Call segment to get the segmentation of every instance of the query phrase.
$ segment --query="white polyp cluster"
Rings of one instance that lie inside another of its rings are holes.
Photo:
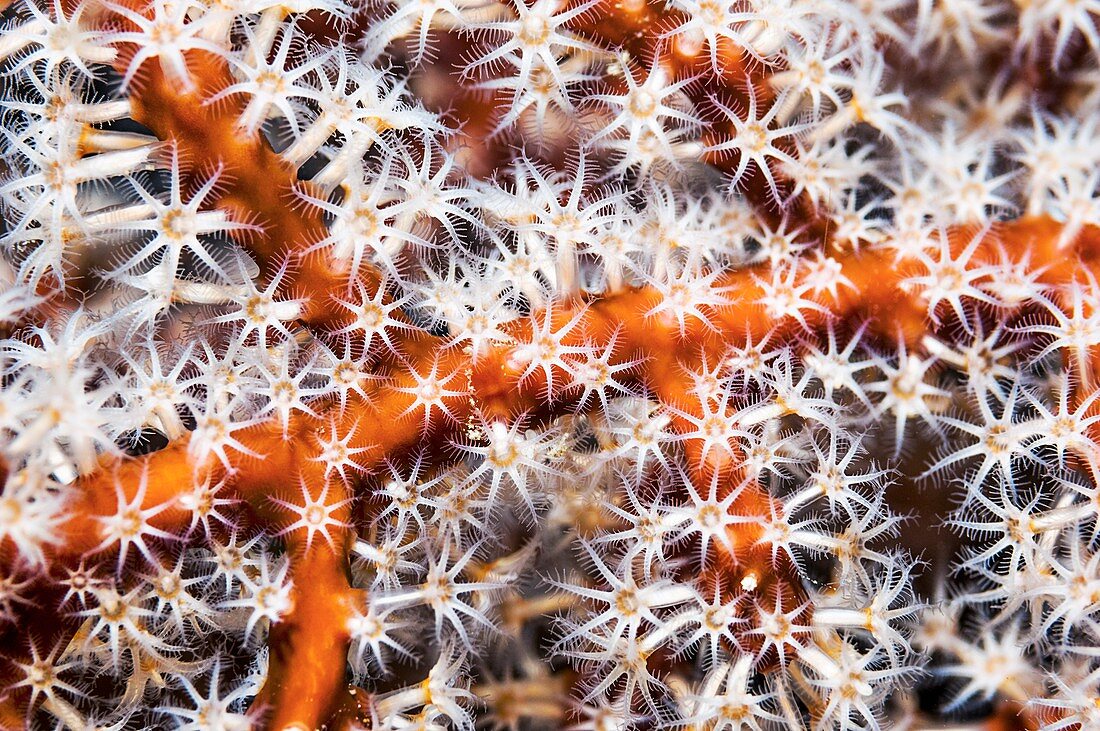
[[[1100,225],[1100,0],[670,0],[666,3],[544,0],[151,0],[21,0],[0,14],[0,554],[0,633],[28,612],[63,613],[78,629],[72,640],[45,647],[33,632],[2,654],[8,693],[30,699],[28,728],[260,728],[268,630],[287,618],[309,576],[294,575],[286,542],[349,552],[357,600],[340,632],[350,640],[346,671],[380,729],[920,729],[1009,707],[1046,731],[1100,728],[1100,461],[1094,361],[1100,344],[1100,285],[1076,250]],[[187,147],[140,124],[140,92],[155,68],[195,120],[233,108],[235,136],[259,140],[297,181],[280,205],[317,223],[308,240],[279,240],[266,260],[252,246],[275,222],[224,197],[238,170],[192,165]],[[199,472],[167,502],[145,471],[91,522],[95,547],[76,568],[50,564],[74,515],[80,478],[183,438],[192,463],[225,467],[226,482]],[[300,491],[268,500],[284,523],[266,527],[223,491],[243,461],[263,459],[241,440],[257,424],[290,441],[306,417],[323,424],[301,444]],[[556,414],[476,412],[450,437],[438,428],[481,395],[454,353],[490,357]],[[374,469],[371,498],[336,499],[336,486],[360,485],[372,444],[386,441],[368,402],[379,392],[404,397],[425,444]],[[841,305],[877,283],[847,276],[861,256],[894,263],[904,300],[859,313],[889,326],[839,317]],[[633,317],[655,333],[651,344],[587,328],[596,301],[644,289],[650,299]],[[1025,216],[1057,221],[1056,262],[1029,259],[1030,240],[995,242],[1001,223]],[[336,294],[300,290],[297,269],[317,263],[346,287]],[[923,311],[926,335],[892,337],[891,304]],[[417,361],[404,339],[417,331],[439,336],[439,351]],[[303,323],[321,305],[340,315],[329,330]],[[729,309],[768,326],[754,332],[714,314]],[[157,517],[182,510],[185,532],[163,531]],[[227,74],[217,89],[197,70],[212,63]],[[34,595],[61,602],[28,609]],[[745,269],[743,291],[725,284]],[[1077,267],[1055,285],[1047,274]]]

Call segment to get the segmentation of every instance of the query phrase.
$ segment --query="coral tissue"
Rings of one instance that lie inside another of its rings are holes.
[[[1097,731],[1100,718],[1100,0],[5,0],[0,2],[0,721],[2,729],[548,729]]]

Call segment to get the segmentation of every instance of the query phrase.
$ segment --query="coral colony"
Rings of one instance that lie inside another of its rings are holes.
[[[1100,0],[6,0],[0,26],[2,257],[0,264],[0,727],[11,729],[555,729],[1096,731],[1100,713]]]

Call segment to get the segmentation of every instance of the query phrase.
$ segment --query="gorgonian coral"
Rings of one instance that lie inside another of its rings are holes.
[[[3,237],[0,352],[3,493],[0,497],[0,724],[12,728],[356,729],[457,728],[914,729],[936,724],[1077,731],[1100,728],[1100,390],[1100,262],[1098,0],[580,0],[151,0],[15,0],[0,25]]]

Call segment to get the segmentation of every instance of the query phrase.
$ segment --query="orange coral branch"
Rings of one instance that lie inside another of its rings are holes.
[[[458,348],[443,349],[441,340],[420,335],[410,339],[404,361],[392,363],[388,379],[372,387],[370,403],[354,398],[342,413],[334,403],[319,410],[322,417],[294,417],[286,438],[275,424],[252,428],[240,441],[263,458],[236,458],[228,475],[232,493],[247,502],[262,521],[285,525],[286,517],[268,499],[302,478],[321,485],[325,481],[317,466],[317,437],[332,418],[345,430],[356,428],[352,447],[371,447],[361,464],[369,470],[429,439],[438,447],[428,452],[432,462],[443,465],[456,458],[441,447],[459,438],[474,415],[507,419],[524,412],[549,420],[576,407],[561,373],[553,392],[523,375],[523,365],[514,362],[515,344],[498,344],[477,358]],[[758,305],[762,289],[753,269],[726,273],[717,283],[728,301],[705,313],[712,324],[692,321],[681,334],[678,324],[644,316],[662,301],[653,288],[630,290],[590,302],[575,301],[512,323],[508,333],[516,344],[532,342],[538,323],[549,316],[556,329],[580,314],[576,325],[561,341],[565,345],[617,343],[615,363],[641,352],[649,357],[632,379],[648,384],[658,400],[699,416],[700,403],[689,392],[688,370],[699,366],[704,356],[720,357],[730,344],[743,343],[746,333],[755,340],[773,328],[798,326],[774,322]],[[333,551],[320,540],[303,552],[294,540],[295,611],[272,631],[272,682],[263,695],[279,725],[312,728],[324,722],[328,708],[342,705],[343,659],[348,649],[344,621],[358,594],[346,584],[346,535],[341,531]],[[197,467],[214,480],[225,471],[218,465],[193,465],[184,440],[144,459],[127,461],[81,482],[81,509],[66,527],[66,542],[58,554],[78,557],[100,542],[97,517],[114,514],[119,504],[116,485],[129,500],[144,478],[149,486],[144,506],[174,501]],[[842,288],[828,315],[809,312],[806,325],[814,332],[828,321],[868,321],[885,339],[900,333],[912,344],[930,330],[922,307],[903,292],[905,275],[883,254],[870,252],[839,256],[840,272],[857,286],[852,293]],[[1008,257],[1041,268],[1041,281],[1053,284],[1078,277],[1071,255],[1057,247],[1058,225],[1048,221],[1025,220],[1001,227],[978,248],[978,258]],[[728,566],[727,584],[735,584],[750,572],[765,586],[777,584],[796,597],[800,591],[792,569],[774,564],[767,548],[759,546],[760,527],[749,523],[732,537],[733,553],[718,564]],[[462,374],[461,383],[470,385],[468,397],[454,396],[445,400],[453,420],[436,409],[427,417],[416,406],[417,377],[435,367],[441,374]],[[692,482],[703,487],[717,468],[727,491],[744,479],[739,467],[705,452],[697,441],[685,445]],[[744,489],[730,509],[744,515],[768,515],[774,500],[755,483]],[[1091,263],[1100,249],[1100,231],[1088,229],[1076,243],[1074,254]],[[183,526],[188,516],[176,507],[156,516],[166,525]],[[966,244],[970,232],[951,232],[954,249]],[[695,343],[698,348],[684,353],[683,343]]]
[[[154,527],[179,532],[192,518],[178,498],[194,482],[227,481],[227,494],[245,502],[261,522],[285,529],[293,563],[293,610],[270,629],[271,669],[258,703],[270,710],[269,723],[276,728],[318,728],[356,705],[346,690],[347,618],[363,596],[348,583],[347,555],[351,538],[345,527],[325,532],[325,539],[304,536],[270,498],[305,485],[329,484],[319,464],[318,437],[332,425],[354,436],[351,447],[368,449],[358,461],[368,473],[387,459],[429,443],[429,461],[440,466],[458,458],[444,447],[461,440],[475,418],[508,420],[522,414],[545,422],[578,409],[577,397],[559,366],[552,386],[527,373],[527,364],[517,357],[517,346],[536,341],[548,319],[554,332],[577,320],[560,341],[563,346],[615,347],[612,363],[621,365],[638,353],[646,359],[623,381],[647,387],[655,400],[680,411],[670,419],[680,433],[688,431],[688,417],[703,417],[701,400],[691,392],[690,371],[725,357],[730,346],[757,341],[773,329],[812,340],[830,323],[867,323],[878,338],[914,345],[931,332],[926,305],[909,296],[904,282],[911,274],[882,252],[841,253],[826,247],[838,268],[832,276],[840,285],[835,295],[811,294],[801,324],[764,306],[769,285],[754,268],[724,273],[712,283],[723,300],[680,318],[664,309],[684,293],[642,287],[588,300],[577,298],[509,324],[505,340],[476,355],[419,331],[394,336],[400,356],[387,356],[370,375],[384,378],[369,388],[370,399],[352,398],[345,409],[333,403],[316,404],[317,417],[296,415],[289,425],[263,424],[240,436],[243,446],[261,457],[232,455],[227,466],[212,458],[197,464],[186,438],[148,457],[111,464],[76,484],[78,497],[54,552],[61,562],[95,555],[103,544],[102,520],[141,497],[137,507],[169,505],[150,519]],[[330,298],[346,290],[346,273],[332,271],[322,256],[301,253],[325,228],[318,213],[293,206],[296,172],[258,136],[246,137],[237,130],[238,104],[205,105],[199,95],[177,89],[159,68],[150,67],[133,95],[134,116],[162,139],[173,141],[192,163],[224,166],[229,175],[223,188],[211,196],[218,206],[243,219],[257,216],[264,229],[248,246],[261,263],[271,268],[285,255],[296,255],[288,286],[309,296],[302,321],[320,331],[344,323],[348,315],[335,311]],[[1031,265],[1040,284],[1065,284],[1078,278],[1082,267],[1095,272],[1100,251],[1100,230],[1087,228],[1067,247],[1058,222],[1031,218],[996,227],[975,249],[974,259]],[[800,597],[799,580],[790,564],[771,557],[760,524],[739,525],[707,579],[735,586],[751,573],[754,586]],[[736,455],[710,450],[695,439],[684,446],[691,482],[701,489],[715,477],[726,493],[744,484],[730,510],[746,516],[767,516],[776,502],[758,483],[748,480]],[[622,43],[637,53],[655,52],[652,35],[637,34],[653,20],[652,6],[636,2],[615,15],[615,22],[576,29],[610,44]],[[189,57],[191,73],[202,90],[223,90],[232,80],[222,60],[196,52]],[[351,521],[346,502],[366,480],[335,484],[329,498],[341,525]],[[423,378],[434,373],[452,380],[455,393],[435,401],[423,391]],[[738,60],[723,74],[731,87],[752,75]],[[949,232],[951,253],[961,252],[974,232],[960,229]],[[699,59],[677,59],[685,70]],[[0,722],[7,722],[11,709],[4,705]],[[368,274],[370,289],[379,279]]]
[[[333,545],[319,539],[309,546],[296,534],[287,549],[293,552],[293,608],[283,621],[273,625],[268,639],[271,655],[268,677],[255,703],[259,709],[272,709],[266,721],[269,728],[310,730],[324,725],[354,702],[346,686],[345,671],[348,649],[347,623],[354,607],[363,604],[365,592],[350,587],[347,558],[353,538],[345,527],[330,534]],[[331,492],[331,505],[346,501],[347,490],[340,487]],[[346,504],[337,511],[336,518],[346,525],[350,508]],[[318,469],[312,478],[324,480]]]

